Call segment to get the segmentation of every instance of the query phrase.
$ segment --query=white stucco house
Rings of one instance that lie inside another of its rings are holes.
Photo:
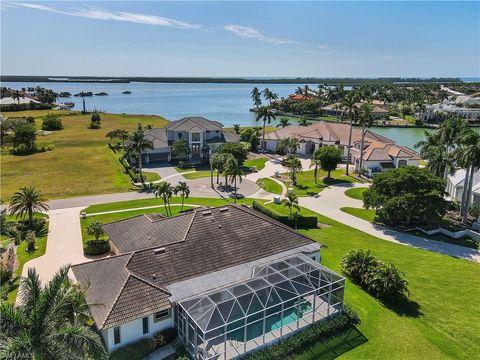
[[[183,139],[186,141],[191,151],[190,156],[191,159],[198,159],[205,156],[205,146],[211,144],[219,144],[228,142],[239,143],[239,137],[230,132],[224,131],[221,123],[201,117],[186,117],[172,122],[163,128],[154,128],[147,131],[146,138],[152,141],[154,148],[145,151],[142,155],[142,161],[147,164],[154,162],[170,161],[176,154],[172,154],[171,147],[176,140]]]
[[[459,203],[461,202],[464,189],[466,170],[464,169],[458,169],[454,174],[447,177],[447,184],[446,191],[452,201]],[[475,202],[476,204],[480,206],[480,169],[474,173],[473,180],[472,194],[470,199],[471,203]]]
[[[97,327],[109,352],[168,328],[175,328],[179,338],[193,359],[234,359],[302,330],[306,326],[343,312],[344,278],[320,264],[320,244],[298,233],[292,229],[246,206],[229,205],[223,207],[198,209],[170,218],[141,215],[103,225],[116,255],[72,266],[71,271],[73,280],[88,287],[86,298]]]

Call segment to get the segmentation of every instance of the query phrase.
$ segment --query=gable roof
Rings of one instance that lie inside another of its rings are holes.
[[[156,150],[156,148],[168,147],[168,141],[166,132],[165,128],[152,128],[145,134],[145,138],[153,142],[153,146]]]
[[[420,158],[417,153],[413,150],[405,146],[401,146],[393,143],[371,142],[366,141],[362,156],[363,156],[363,160],[370,161],[390,161],[394,158],[415,160],[419,160]],[[360,156],[360,149],[355,147],[352,151],[353,156],[359,158]]]
[[[87,292],[87,303],[103,305],[91,307],[93,316],[100,329],[114,326],[171,307],[168,299],[170,295],[165,288],[167,285],[276,254],[315,242],[290,228],[256,211],[243,206],[229,205],[224,207],[196,210],[191,213],[153,222],[146,220],[144,216],[130,218],[105,225],[112,234],[112,228],[116,226],[126,231],[129,226],[139,230],[141,226],[150,224],[149,232],[153,237],[146,242],[137,240],[134,230],[127,235],[132,245],[127,245],[127,238],[122,238],[124,248],[137,250],[129,253],[72,266],[72,271],[79,282],[90,285]],[[113,244],[119,244],[118,238],[111,237]],[[121,235],[121,230],[113,232],[114,236]],[[142,232],[140,237],[144,236],[146,232]]]
[[[188,131],[195,127],[198,127],[206,131],[217,131],[222,130],[223,124],[216,121],[209,120],[203,117],[186,117],[181,119],[174,121],[165,127],[166,130],[173,131]]]

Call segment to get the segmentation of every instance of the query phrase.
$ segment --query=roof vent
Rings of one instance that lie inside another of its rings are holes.
[[[220,208],[219,211],[222,213],[230,211],[229,210],[229,208],[227,207],[222,207],[224,208]]]
[[[212,215],[212,212],[210,211],[203,211],[202,214],[204,216],[208,216]]]
[[[157,255],[161,254],[166,252],[166,250],[163,246],[162,248],[158,248],[154,249],[154,254]]]
[[[152,276],[151,276],[153,280],[156,280],[156,274],[152,274]]]

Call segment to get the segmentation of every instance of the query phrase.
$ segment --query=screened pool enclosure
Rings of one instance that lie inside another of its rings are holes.
[[[339,275],[304,255],[298,254],[253,268],[253,275],[251,279],[180,302],[177,307],[176,318],[178,333],[190,354],[196,359],[231,359],[240,357],[246,353],[277,341],[281,338],[292,334],[302,328],[337,313],[342,310],[345,279]]]

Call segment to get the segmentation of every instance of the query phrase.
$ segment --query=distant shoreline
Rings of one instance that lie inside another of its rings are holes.
[[[376,84],[393,83],[451,83],[464,82],[461,78],[406,78],[398,77],[366,78],[322,78],[318,77],[278,78],[241,78],[231,77],[227,78],[205,77],[102,77],[80,76],[27,76],[5,75],[0,77],[1,82],[41,82],[64,83],[128,83],[133,82],[156,83],[234,83],[257,84],[296,84],[300,83],[309,84],[342,85]]]

